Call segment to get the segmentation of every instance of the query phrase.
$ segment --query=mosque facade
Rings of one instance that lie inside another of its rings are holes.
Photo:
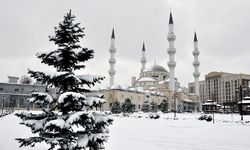
[[[175,57],[176,50],[174,44],[176,37],[174,33],[174,24],[172,14],[170,11],[169,24],[169,30],[167,38],[169,43],[169,47],[167,51],[169,58],[168,65],[168,70],[164,67],[160,65],[155,62],[151,67],[146,67],[147,60],[146,57],[146,50],[145,43],[143,43],[142,48],[142,53],[140,61],[141,63],[140,73],[138,78],[134,77],[131,77],[131,85],[125,87],[117,85],[115,81],[115,65],[116,61],[115,56],[116,51],[115,40],[115,33],[113,28],[111,38],[111,43],[109,51],[110,53],[110,58],[109,60],[110,68],[108,72],[110,77],[109,88],[98,91],[100,93],[104,94],[107,101],[103,108],[107,110],[111,108],[113,102],[118,101],[121,103],[127,98],[131,99],[132,103],[134,103],[136,110],[140,110],[142,104],[146,101],[152,102],[153,101],[159,105],[163,99],[168,100],[169,106],[169,111],[199,111],[199,93],[197,93],[190,95],[187,88],[179,86],[180,84],[175,76],[175,68],[176,64]],[[193,74],[195,78],[196,88],[199,83],[199,66],[198,57],[199,53],[198,48],[198,42],[197,37],[195,32],[194,41],[194,52],[193,50],[194,60],[193,64],[195,70]],[[200,91],[197,88],[196,91]]]

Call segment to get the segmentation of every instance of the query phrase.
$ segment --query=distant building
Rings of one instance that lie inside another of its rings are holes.
[[[206,88],[205,81],[204,79],[203,81],[199,81],[199,93],[198,97],[201,101],[203,104],[207,99],[205,96]],[[191,97],[195,95],[196,95],[195,92],[195,82],[192,82],[188,83],[188,88],[189,86],[188,92]]]
[[[250,78],[250,74],[238,74],[222,72],[211,72],[206,75],[205,76],[205,80],[199,82],[200,86],[200,97],[204,104],[206,100],[211,100],[214,102],[220,103],[224,106],[236,107],[237,105],[237,101],[239,101],[239,94],[237,94],[237,90],[240,86],[240,85],[246,89],[243,93],[243,97],[249,95]],[[194,93],[194,82],[192,82],[188,84],[190,93]]]
[[[0,83],[0,104],[1,108],[4,104],[5,107],[14,107],[18,109],[19,108],[26,108],[28,107],[28,103],[27,99],[30,98],[31,98],[31,94],[33,90],[37,90],[40,92],[45,92],[46,90],[46,86],[38,84],[19,84],[18,81],[19,78],[18,77],[14,77],[8,76],[9,80],[7,83]],[[56,92],[50,90],[52,90],[53,89],[49,89],[51,94]],[[32,105],[31,107],[33,107]]]
[[[135,106],[135,110],[137,111],[141,109],[142,104],[146,101],[150,102],[148,103],[155,102],[158,106],[164,99],[167,100],[167,98],[164,94],[160,92],[156,92],[147,90],[143,90],[142,88],[132,88],[120,86],[114,86],[109,89],[105,89],[98,91],[94,91],[97,93],[103,94],[106,100],[106,103],[104,103],[103,108],[105,110],[110,110],[110,109],[112,105],[115,101],[120,101],[118,102],[123,103],[126,98],[130,99],[131,101]]]

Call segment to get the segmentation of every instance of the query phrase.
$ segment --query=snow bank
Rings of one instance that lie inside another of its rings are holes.
[[[137,116],[143,116],[142,118],[134,117],[118,117],[114,116],[114,121],[112,126],[110,126],[110,136],[108,141],[105,145],[107,150],[167,150],[165,149],[174,150],[244,150],[248,150],[250,146],[249,140],[250,136],[250,123],[244,123],[240,122],[240,114],[215,114],[215,125],[211,122],[203,122],[196,119],[202,114],[186,113],[177,114],[178,120],[173,119],[174,113],[161,114],[160,119],[154,120],[147,118],[148,114],[144,113],[138,113]],[[15,138],[20,137],[29,137],[34,136],[27,127],[19,125],[20,119],[11,114],[0,119],[1,123],[0,128],[0,139],[1,150],[42,150],[49,149],[45,143],[37,143],[36,148],[30,147],[23,147],[19,148],[19,143],[15,141]],[[78,144],[84,146],[89,138],[90,137],[84,137],[80,137],[77,141]],[[250,121],[250,116],[244,116],[244,122]],[[96,135],[95,139],[99,138],[100,135]]]

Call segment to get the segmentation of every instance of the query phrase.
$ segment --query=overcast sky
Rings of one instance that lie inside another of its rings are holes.
[[[72,8],[72,13],[76,15],[77,19],[85,29],[86,36],[81,42],[82,46],[95,50],[95,57],[86,64],[87,68],[81,71],[82,75],[88,73],[106,76],[107,77],[102,85],[107,86],[109,82],[108,70],[109,66],[108,60],[110,56],[109,51],[111,31],[113,26],[115,27],[116,41],[116,61],[115,68],[116,72],[115,79],[115,84],[130,85],[131,76],[139,77],[142,42],[145,41],[146,47],[147,67],[153,65],[156,59],[157,64],[164,66],[168,70],[167,64],[169,57],[167,53],[168,43],[167,39],[169,14],[171,9],[173,16],[176,38],[175,44],[176,50],[176,76],[183,86],[187,86],[187,83],[194,80],[192,74],[194,70],[192,65],[193,59],[192,53],[193,49],[193,36],[195,29],[198,37],[200,54],[199,59],[201,63],[200,68],[201,75],[200,80],[204,79],[204,75],[212,71],[220,71],[236,73],[250,73],[250,0],[22,0],[0,0],[0,16],[1,20],[0,27],[0,82],[7,82],[7,76],[20,76],[26,73],[28,68],[35,70],[50,70],[47,66],[40,64],[40,60],[36,58],[35,54],[40,51],[52,50],[56,47],[48,40],[48,36],[54,34],[54,28],[59,22],[63,20],[63,16]]]

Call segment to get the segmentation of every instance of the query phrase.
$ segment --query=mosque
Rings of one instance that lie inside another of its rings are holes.
[[[194,72],[193,74],[195,81],[195,94],[189,94],[187,88],[179,86],[180,84],[175,76],[175,68],[176,64],[175,57],[176,50],[174,44],[176,37],[174,33],[174,24],[172,14],[170,11],[169,24],[169,30],[167,38],[169,42],[169,47],[167,50],[169,56],[168,67],[169,71],[164,67],[155,63],[155,64],[150,67],[146,67],[147,60],[146,57],[146,53],[145,42],[142,46],[141,65],[140,74],[138,78],[134,77],[131,77],[131,85],[126,87],[115,84],[115,73],[116,75],[115,65],[116,61],[115,56],[116,51],[115,42],[115,33],[113,28],[111,38],[111,43],[109,51],[110,53],[110,58],[109,60],[110,68],[108,72],[110,77],[110,83],[109,88],[98,91],[104,95],[107,102],[104,107],[107,111],[112,105],[113,101],[118,101],[123,102],[127,98],[131,99],[132,103],[135,104],[136,110],[140,110],[142,104],[146,101],[153,101],[159,104],[165,99],[168,100],[169,106],[169,111],[201,111],[201,103],[199,100],[199,75],[200,77],[199,68],[200,64],[198,60],[199,51],[198,48],[198,42],[197,37],[195,32],[194,35],[194,48],[193,52],[194,60],[193,64],[194,68]]]

